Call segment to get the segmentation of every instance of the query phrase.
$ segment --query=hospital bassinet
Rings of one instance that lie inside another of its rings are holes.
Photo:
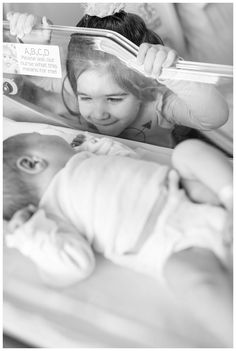
[[[143,347],[173,348],[178,347],[224,347],[209,325],[204,325],[185,308],[183,303],[155,280],[149,277],[115,265],[102,257],[96,255],[97,265],[94,273],[89,279],[64,289],[55,289],[48,287],[43,284],[33,263],[14,249],[10,249],[4,246],[3,293],[3,326],[4,332],[28,343],[34,347],[66,348],[75,347]],[[4,110],[3,137],[5,138],[17,133],[37,131],[43,133],[60,133],[69,141],[80,132],[75,115],[61,110],[61,98],[60,91],[52,94],[46,91],[34,82],[35,77],[24,75],[24,90],[16,82],[15,75],[4,74],[4,82],[16,84],[17,92],[12,91],[5,93],[3,103]],[[141,143],[125,139],[120,141],[135,150],[144,158],[166,164],[170,162],[171,150],[166,148]],[[62,52],[65,47],[66,38],[77,29],[53,27],[54,44],[59,46],[62,62],[64,58]],[[220,131],[218,141],[228,153],[232,152],[231,137]],[[9,35],[7,24],[5,24],[5,40],[9,42]],[[124,40],[119,56],[123,54],[127,44]],[[48,104],[46,96],[51,94],[53,103]],[[53,105],[55,101],[59,101],[57,105]]]

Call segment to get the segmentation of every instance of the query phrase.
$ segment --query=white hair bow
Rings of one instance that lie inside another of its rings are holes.
[[[85,3],[83,5],[85,9],[85,14],[91,16],[96,16],[101,18],[113,15],[121,11],[125,8],[125,4],[123,3]]]

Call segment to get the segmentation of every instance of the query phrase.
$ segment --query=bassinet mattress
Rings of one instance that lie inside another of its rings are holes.
[[[3,328],[6,333],[23,340],[34,347],[68,348],[73,347],[155,347],[159,348],[164,347],[174,348],[181,347],[218,347],[222,346],[216,335],[211,334],[208,326],[197,321],[165,287],[152,278],[116,265],[100,256],[96,257],[97,264],[94,274],[88,279],[65,289],[56,289],[45,286],[41,281],[36,268],[30,260],[22,255],[17,250],[4,247],[3,286],[4,293],[3,302]],[[35,131],[49,133],[61,133],[70,142],[79,131],[65,128],[33,123],[15,122],[4,118],[4,138],[17,133]],[[163,148],[122,140],[127,145],[135,149],[142,157],[164,163],[169,163],[171,151]]]

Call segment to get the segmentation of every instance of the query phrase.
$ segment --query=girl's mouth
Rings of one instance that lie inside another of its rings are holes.
[[[118,121],[111,121],[113,122],[105,123],[101,123],[93,122],[95,126],[102,126],[103,127],[110,126],[116,123]]]

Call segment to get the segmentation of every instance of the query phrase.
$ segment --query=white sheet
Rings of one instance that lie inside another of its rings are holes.
[[[48,288],[42,284],[33,265],[24,257],[13,250],[5,250],[4,269],[4,298],[3,325],[5,331],[39,347],[192,347],[218,347],[222,346],[215,335],[211,334],[207,327],[199,323],[162,287],[154,280],[148,277],[114,265],[101,257],[97,258],[97,264],[95,272],[91,278],[74,286],[62,291]]]

